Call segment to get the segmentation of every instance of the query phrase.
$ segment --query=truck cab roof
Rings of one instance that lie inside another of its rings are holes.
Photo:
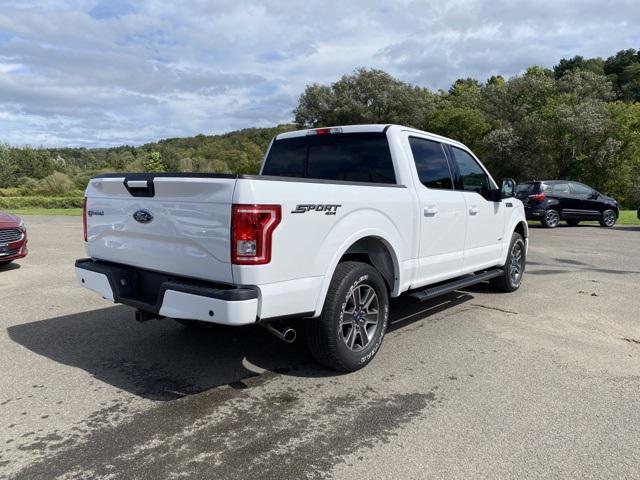
[[[429,132],[397,124],[357,124],[355,125],[332,126],[324,127],[318,127],[302,129],[283,133],[277,135],[274,140],[278,140],[306,136],[318,131],[326,132],[328,134],[334,133],[341,134],[351,133],[380,132],[385,132],[390,129],[396,129],[399,131],[406,131],[415,133],[420,135],[424,135],[435,140],[447,143],[467,149],[468,148],[461,143],[453,139]]]

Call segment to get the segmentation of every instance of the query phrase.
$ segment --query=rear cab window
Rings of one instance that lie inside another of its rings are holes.
[[[386,134],[381,132],[363,132],[359,133],[343,133],[327,135],[312,135],[274,140],[264,163],[262,175],[328,180],[391,184],[396,184],[395,172]]]

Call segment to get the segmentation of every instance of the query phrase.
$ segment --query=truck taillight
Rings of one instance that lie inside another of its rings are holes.
[[[234,204],[232,208],[231,235],[231,260],[233,264],[248,265],[260,265],[269,263],[271,258],[271,240],[273,231],[281,221],[281,205],[246,205]]]
[[[84,240],[86,243],[88,239],[87,226],[87,199],[88,198],[84,197],[83,204],[83,228]]]

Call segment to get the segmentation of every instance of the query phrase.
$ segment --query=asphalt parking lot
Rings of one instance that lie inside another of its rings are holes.
[[[495,294],[482,285],[422,304],[402,297],[392,304],[392,325],[378,356],[369,367],[352,375],[338,375],[315,365],[300,344],[284,345],[261,328],[215,329],[197,333],[170,320],[135,323],[131,309],[114,305],[75,285],[73,259],[83,256],[81,219],[69,217],[28,217],[31,253],[19,266],[0,267],[0,478],[35,479],[71,478],[362,479],[483,478],[640,478],[640,227],[531,229],[529,260],[523,288],[513,294]]]

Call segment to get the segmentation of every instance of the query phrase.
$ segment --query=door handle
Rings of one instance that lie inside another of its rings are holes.
[[[438,213],[438,209],[437,206],[428,206],[424,208],[424,216],[434,216]]]
[[[476,206],[472,206],[470,207],[469,208],[469,213],[470,215],[474,215],[478,214],[479,211],[477,207]]]

